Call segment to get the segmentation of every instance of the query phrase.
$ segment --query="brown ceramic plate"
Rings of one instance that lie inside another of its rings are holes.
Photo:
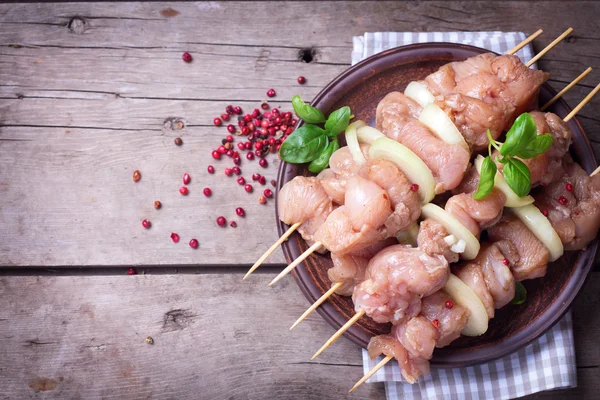
[[[462,337],[447,347],[435,350],[431,365],[451,367],[464,366],[488,361],[510,353],[532,341],[554,325],[568,309],[589,274],[597,249],[597,239],[584,251],[567,253],[560,259],[549,266],[547,275],[542,278],[524,282],[528,295],[526,303],[517,307],[510,305],[502,308],[490,322],[488,331],[482,336],[473,338]],[[409,82],[423,78],[448,62],[462,60],[487,51],[476,47],[446,43],[426,43],[406,46],[386,51],[369,58],[348,69],[329,84],[318,94],[312,103],[326,114],[344,105],[348,105],[357,119],[365,120],[374,127],[376,105],[390,91],[403,91]],[[331,285],[326,272],[332,265],[329,255],[314,254],[294,270],[293,275],[308,300],[313,304]],[[355,313],[351,298],[335,295],[317,310],[321,316],[337,330]],[[590,173],[596,166],[596,161],[583,128],[575,118],[568,123],[573,135],[572,156]],[[374,335],[390,332],[390,325],[378,324],[367,318],[363,318],[346,332],[346,337],[363,347],[367,346],[369,339]],[[300,255],[308,247],[297,232],[282,247],[288,263]],[[278,183],[279,187],[298,175],[309,175],[305,166],[282,163],[279,170]],[[571,110],[561,99],[550,110],[563,118]],[[545,84],[540,90],[540,103],[543,104],[556,93]],[[278,221],[280,235],[289,227]],[[315,350],[323,343],[315,343]]]

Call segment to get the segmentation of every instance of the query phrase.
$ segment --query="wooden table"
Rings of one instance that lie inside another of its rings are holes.
[[[0,286],[0,391],[3,399],[30,398],[79,398],[334,399],[346,397],[347,388],[362,375],[360,348],[343,338],[314,362],[309,357],[334,331],[316,313],[291,333],[287,328],[308,305],[290,276],[271,289],[266,285],[285,260],[279,250],[254,276],[242,283],[242,274],[277,237],[272,200],[267,206],[257,203],[258,189],[250,195],[222,172],[225,161],[213,162],[211,154],[226,132],[211,123],[230,103],[250,110],[258,106],[271,86],[278,93],[271,103],[290,110],[289,99],[297,93],[308,100],[349,65],[353,36],[368,31],[499,30],[547,31],[534,44],[538,50],[571,25],[576,33],[541,60],[540,67],[551,73],[550,85],[559,89],[590,65],[596,70],[564,97],[571,104],[577,103],[600,79],[600,48],[597,30],[598,3],[448,2],[420,3],[226,3],[24,4],[0,5]],[[593,397],[600,388],[599,308],[600,272],[593,272],[574,308],[579,388],[532,396],[552,399]],[[598,155],[600,151],[600,101],[598,97],[578,115]],[[242,166],[245,178],[258,171],[273,180],[279,163],[271,158],[267,170],[244,160]],[[236,206],[245,207],[247,218],[237,218],[238,228],[219,228],[214,221],[219,214],[232,219]],[[383,399],[383,384],[365,385],[349,398]],[[184,171],[192,174],[191,194],[184,198],[178,192]],[[180,233],[182,241],[175,246],[169,238],[171,230]],[[201,242],[195,252],[186,244],[192,236]],[[133,170],[142,170],[142,180],[136,184],[131,179]],[[186,50],[195,58],[189,65],[180,58]],[[205,185],[214,189],[211,199],[201,195]],[[146,231],[139,222],[146,217],[154,224]],[[218,167],[215,176],[205,172],[208,163]],[[305,86],[296,83],[299,74],[308,77]],[[153,200],[161,200],[164,208],[154,211]],[[174,137],[183,137],[183,147],[173,145]],[[127,276],[129,266],[138,270],[135,276]]]

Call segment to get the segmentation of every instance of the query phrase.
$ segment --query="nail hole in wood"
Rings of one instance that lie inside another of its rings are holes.
[[[72,17],[67,26],[69,30],[70,31],[76,34],[82,34],[86,30],[86,26],[87,24],[85,20],[80,17]]]
[[[317,54],[316,50],[313,48],[305,48],[300,50],[298,56],[300,61],[308,63],[312,62],[315,58]]]

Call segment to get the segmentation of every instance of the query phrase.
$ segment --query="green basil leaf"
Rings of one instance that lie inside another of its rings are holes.
[[[280,151],[280,155],[281,159],[287,162],[296,164],[309,162],[317,158],[328,145],[328,138],[324,130],[314,125],[304,124],[288,136],[281,146]]]
[[[481,200],[488,196],[491,192],[494,186],[497,169],[496,165],[490,156],[486,156],[482,164],[479,182],[477,190],[473,195],[474,200]]]
[[[515,293],[515,295],[511,303],[515,305],[519,305],[524,303],[526,299],[527,295],[527,293],[526,289],[522,283],[520,282],[516,282]]]
[[[349,123],[351,114],[351,109],[347,106],[345,106],[331,113],[325,123],[325,129],[330,137],[334,138],[346,129]]]
[[[504,156],[515,156],[519,150],[525,148],[529,142],[533,140],[537,135],[537,129],[534,121],[530,114],[526,113],[522,113],[516,120],[506,135],[506,139],[499,152]]]
[[[322,112],[318,109],[309,105],[302,101],[299,95],[295,95],[292,99],[292,103],[294,111],[298,116],[300,118],[309,124],[313,124],[325,122],[325,118]]]
[[[324,169],[328,167],[330,158],[333,153],[340,147],[337,139],[333,139],[329,144],[321,153],[318,157],[309,164],[308,169],[311,172],[316,174],[320,172]]]
[[[540,155],[547,151],[551,147],[553,143],[553,139],[552,135],[547,133],[543,135],[538,135],[523,148],[518,150],[516,153],[517,156],[523,159],[530,159]]]
[[[527,166],[520,160],[513,158],[508,158],[506,163],[503,168],[503,171],[505,179],[510,188],[520,197],[524,197],[528,195],[531,188],[531,181],[530,172]]]

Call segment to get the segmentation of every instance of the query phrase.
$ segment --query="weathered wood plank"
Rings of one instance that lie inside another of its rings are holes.
[[[362,374],[360,350],[347,339],[339,340],[315,362],[307,361],[314,350],[331,335],[332,329],[316,313],[291,333],[287,329],[307,304],[290,276],[271,289],[266,286],[272,275],[257,274],[248,282],[241,282],[242,273],[222,275],[168,275],[43,277],[27,276],[0,277],[0,347],[4,367],[0,368],[0,385],[6,398],[30,397],[46,378],[46,388],[57,386],[43,394],[48,398],[184,398],[200,391],[202,398],[221,399],[239,398],[262,399],[329,399],[346,398],[345,392]],[[591,398],[600,387],[596,377],[600,362],[600,355],[595,346],[600,324],[599,302],[600,274],[595,272],[574,306],[575,333],[580,389],[547,393],[533,398]],[[352,398],[384,399],[382,386],[365,384]],[[144,343],[147,336],[154,338],[154,346]]]
[[[99,4],[37,4],[0,6],[0,141],[0,208],[0,259],[4,265],[40,265],[217,264],[232,261],[249,264],[276,238],[272,213],[254,203],[258,194],[249,196],[233,183],[206,176],[204,171],[224,129],[211,128],[211,121],[229,103],[240,104],[247,109],[256,107],[270,86],[278,89],[277,104],[285,104],[294,93],[310,98],[349,64],[351,36],[377,30],[443,30],[518,29],[540,25],[548,32],[535,43],[540,48],[564,28],[555,24],[553,14],[560,12],[562,25],[575,25],[578,36],[557,46],[541,65],[552,73],[557,88],[575,76],[587,65],[598,67],[598,39],[593,36],[594,20],[580,17],[598,9],[597,3],[553,4],[553,13],[527,4],[481,2],[466,8],[466,2],[406,4],[402,3],[288,3],[281,5],[257,2],[255,15],[248,19],[248,3],[174,3],[167,5],[127,3],[115,7]],[[247,207],[248,216],[237,231],[215,229],[214,218],[239,205]],[[582,121],[600,155],[600,127],[595,116],[600,108],[596,100],[582,111]],[[178,117],[186,120],[185,146],[180,149],[170,145],[175,132],[162,130],[167,117]],[[198,253],[172,246],[167,235],[176,228],[183,237],[199,236],[203,245]],[[185,170],[195,177],[190,198],[177,197],[178,179]],[[566,97],[573,104],[589,90],[590,83],[600,77],[597,69]],[[315,60],[309,64],[298,61],[298,52],[305,47],[315,49]],[[157,195],[173,204],[157,213],[149,207]],[[210,201],[199,196],[200,184],[210,184],[215,194]],[[144,180],[135,186],[129,176],[134,168],[142,169]],[[138,221],[151,216],[155,225],[151,231],[142,231]],[[195,54],[194,63],[184,64],[179,57],[185,49]],[[308,84],[300,87],[294,79],[301,74],[308,77]],[[272,263],[284,262],[280,252],[268,261]],[[254,228],[251,236],[244,234],[246,225]],[[274,178],[274,162],[266,174]],[[249,169],[244,165],[244,175],[254,171],[255,164]],[[223,252],[221,247],[240,241]]]
[[[315,315],[293,332],[288,331],[289,326],[304,309],[306,302],[292,280],[287,278],[276,288],[267,288],[269,275],[255,275],[250,282],[241,282],[241,274],[224,275],[174,275],[67,277],[0,277],[0,347],[3,363],[0,374],[3,398],[28,398],[47,380],[45,398],[187,398],[202,393],[199,398],[214,399],[287,399],[291,398],[320,399],[346,398],[345,393],[362,374],[360,350],[348,340],[342,340],[317,362],[309,362],[310,355],[332,333],[332,328]],[[350,398],[364,399],[383,398],[383,385],[366,385]],[[154,338],[154,346],[145,342],[146,336]]]

